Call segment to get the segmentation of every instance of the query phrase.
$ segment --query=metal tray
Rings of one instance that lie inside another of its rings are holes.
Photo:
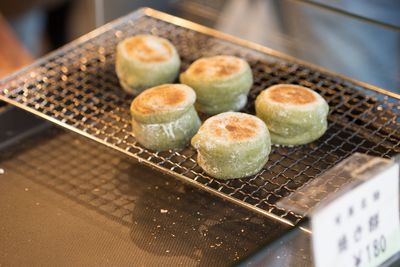
[[[0,99],[8,102],[62,126],[129,155],[148,165],[250,209],[290,225],[296,224],[302,217],[289,210],[276,207],[276,202],[355,152],[360,152],[383,157],[390,157],[400,152],[400,108],[398,104],[400,96],[375,87],[340,76],[269,49],[151,9],[142,9],[96,30],[52,53],[0,82]],[[307,145],[292,147],[273,147],[269,161],[261,172],[249,178],[226,181],[213,179],[203,172],[196,162],[196,152],[192,147],[179,151],[155,152],[142,148],[136,141],[130,130],[129,104],[133,98],[121,90],[114,69],[114,53],[116,44],[124,38],[139,33],[149,33],[167,38],[176,46],[182,60],[182,70],[186,69],[196,58],[227,53],[245,58],[251,66],[254,74],[254,84],[249,95],[249,101],[243,112],[254,113],[254,100],[260,91],[273,84],[287,83],[304,85],[320,93],[330,104],[329,125],[327,133],[317,141]]]

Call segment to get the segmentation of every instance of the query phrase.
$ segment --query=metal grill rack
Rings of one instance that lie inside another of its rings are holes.
[[[400,109],[397,96],[388,94],[379,89],[373,90],[357,82],[345,79],[338,76],[278,54],[267,49],[232,38],[192,23],[152,10],[147,9],[138,11],[101,28],[56,51],[0,83],[0,98],[42,117],[120,151],[164,172],[246,207],[289,224],[296,224],[302,217],[287,209],[278,208],[275,203],[356,151],[382,157],[390,157],[400,152]],[[114,70],[114,53],[116,44],[127,37],[138,33],[149,33],[167,38],[176,46],[182,60],[182,71],[196,59],[205,56],[227,54],[239,56],[247,60],[251,66],[254,76],[254,84],[249,95],[249,102],[243,111],[254,114],[254,100],[260,91],[273,84],[285,83],[298,84],[309,87],[322,95],[330,104],[329,125],[326,135],[311,144],[293,147],[273,147],[270,159],[262,171],[256,175],[245,179],[225,181],[213,179],[203,172],[196,162],[196,152],[191,147],[179,151],[157,152],[149,151],[138,144],[131,133],[129,107],[132,97],[122,92]]]

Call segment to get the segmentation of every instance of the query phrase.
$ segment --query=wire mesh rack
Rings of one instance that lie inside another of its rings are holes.
[[[288,224],[296,224],[302,217],[289,209],[283,209],[276,206],[277,201],[291,193],[352,154],[358,152],[388,158],[400,152],[400,109],[397,96],[378,89],[373,90],[360,83],[346,79],[290,58],[224,35],[192,23],[152,10],[146,9],[134,13],[109,24],[52,53],[0,83],[0,99],[4,100],[131,156],[146,164],[241,205]],[[114,68],[114,53],[116,44],[125,38],[140,33],[149,33],[169,39],[176,47],[181,57],[183,71],[199,57],[224,54],[234,55],[247,59],[253,71],[254,83],[249,95],[249,101],[243,111],[254,115],[254,98],[264,89],[274,84],[287,83],[303,85],[320,93],[327,101],[330,107],[328,130],[324,136],[311,144],[293,147],[274,146],[268,162],[257,175],[243,179],[224,181],[211,178],[197,165],[195,149],[189,147],[179,151],[153,152],[140,146],[131,132],[129,108],[132,97],[121,90]]]

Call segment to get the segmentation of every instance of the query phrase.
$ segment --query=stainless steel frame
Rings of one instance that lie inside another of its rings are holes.
[[[360,152],[383,157],[391,157],[400,151],[400,108],[398,104],[400,96],[382,89],[335,74],[321,68],[269,49],[173,16],[150,9],[143,9],[110,23],[53,52],[0,82],[0,99],[10,103],[64,127],[133,157],[147,165],[252,210],[289,225],[295,225],[302,217],[288,209],[282,209],[275,205],[278,200],[288,195],[355,152]],[[243,112],[254,113],[254,100],[260,91],[271,85],[281,83],[301,84],[319,92],[330,104],[329,125],[327,133],[317,141],[307,145],[294,147],[274,147],[269,162],[257,175],[244,179],[225,181],[213,179],[203,172],[196,162],[194,149],[190,148],[179,151],[158,152],[150,151],[138,145],[130,129],[129,105],[132,97],[121,91],[114,69],[114,57],[115,45],[124,38],[138,33],[150,33],[167,38],[176,46],[181,56],[183,70],[198,57],[220,54],[231,54],[245,58],[252,67],[255,83],[249,95],[249,102]]]

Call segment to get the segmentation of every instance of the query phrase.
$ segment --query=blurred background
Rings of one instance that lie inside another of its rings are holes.
[[[158,0],[29,0],[0,1],[0,78],[50,51],[116,18],[145,6],[166,12],[272,48],[348,76],[395,92],[400,93],[400,0],[318,0],[312,1],[286,0]]]

